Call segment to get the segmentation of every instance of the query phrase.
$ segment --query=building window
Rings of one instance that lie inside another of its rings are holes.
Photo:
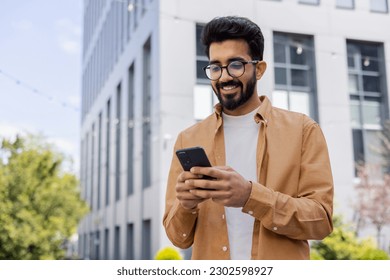
[[[152,147],[151,138],[151,81],[151,42],[150,37],[145,44],[143,48],[143,110],[142,133],[143,137],[142,146],[142,151],[143,155],[142,160],[142,184],[143,188],[148,188],[151,184],[151,167],[152,169],[151,160],[151,151]]]
[[[89,144],[90,138],[90,133],[88,132],[86,133],[85,144],[85,199],[87,203],[91,206],[90,203],[90,161],[90,142]]]
[[[109,206],[110,198],[110,151],[111,139],[110,135],[111,127],[111,105],[110,98],[107,102],[107,106],[106,111],[107,109],[106,122],[106,175],[105,173],[106,177],[105,183],[106,187],[105,198],[105,204]]]
[[[94,198],[95,178],[94,178],[95,158],[95,143],[96,139],[95,132],[95,124],[92,124],[91,141],[91,155],[90,174],[91,177],[90,182],[90,191],[91,193],[90,198],[90,202],[91,208],[93,211],[95,207]]]
[[[147,9],[147,5],[146,0],[143,0],[141,1],[142,13],[141,12],[142,16],[146,13]]]
[[[214,95],[212,89],[210,85],[198,84],[194,86],[194,94],[193,98],[194,102],[194,116],[195,120],[199,121],[204,119],[212,113],[213,109],[214,99]]]
[[[373,147],[380,147],[378,133],[382,128],[383,121],[388,117],[387,103],[386,96],[385,63],[383,45],[379,43],[370,43],[347,40],[348,67],[350,104],[351,121],[354,149],[354,159],[356,163],[367,163],[378,164],[382,161],[379,155]]]
[[[354,9],[354,0],[336,0],[336,7],[339,8],[350,9]]]
[[[129,260],[133,260],[134,258],[134,227],[132,223],[127,224],[127,225],[126,250],[126,258]]]
[[[126,21],[127,29],[126,27],[127,33],[127,40],[128,42],[131,36],[132,30],[132,20],[133,12],[128,11],[128,9],[127,8],[125,12],[126,16]],[[128,7],[132,4],[132,0],[127,0],[127,7]]]
[[[373,12],[378,12],[387,13],[388,11],[388,5],[387,0],[370,0],[370,10]]]
[[[107,260],[109,259],[109,229],[105,229],[104,234],[104,259]]]
[[[196,75],[197,83],[194,88],[193,96],[194,112],[194,119],[199,121],[205,118],[212,113],[213,109],[213,105],[217,102],[217,98],[214,96],[213,91],[210,85],[210,82],[205,75],[203,68],[209,64],[209,60],[205,52],[205,48],[201,42],[201,35],[204,25],[202,24],[196,24]]]
[[[121,259],[120,256],[120,228],[119,226],[115,226],[115,231],[114,248],[114,259],[117,260]]]
[[[101,163],[102,147],[102,113],[99,113],[98,122],[98,153],[97,166],[98,170],[97,179],[97,209],[100,209],[101,207],[101,181],[102,167]]]
[[[151,230],[151,220],[149,219],[147,220],[143,220],[142,227],[142,259],[145,260],[150,260],[152,256],[151,253],[151,235],[152,237]]]
[[[87,233],[85,233],[83,239],[83,253],[84,259],[87,259],[89,257],[88,252],[88,246],[87,241],[88,243],[87,236],[88,236]]]
[[[134,64],[132,64],[128,72],[128,112],[127,117],[128,115],[127,128],[127,195],[133,194],[134,190],[133,180],[134,180],[133,164],[134,146]]]
[[[299,0],[297,1],[301,4],[319,5],[320,4],[320,0]]]
[[[136,29],[138,25],[139,17],[139,0],[133,0],[133,8],[132,12],[134,21],[133,23],[134,29]]]
[[[120,181],[121,167],[120,163],[121,155],[121,140],[120,142],[121,134],[121,84],[119,83],[117,87],[116,102],[116,118],[115,122],[116,140],[116,161],[115,184],[115,198],[117,202],[120,198]]]
[[[315,63],[314,52],[314,41],[312,36],[291,34],[274,32],[274,62],[275,90],[272,95],[273,105],[282,108],[303,113],[317,120],[318,120],[317,108],[316,89]]]
[[[100,232],[98,231],[95,232],[94,247],[95,247],[94,251],[95,255],[95,259],[98,260],[100,259]]]
[[[94,237],[94,233],[92,232],[90,232],[89,237],[89,251],[88,258],[90,259],[94,259],[94,239],[95,241]]]
[[[87,160],[86,162],[87,157],[86,154],[87,150],[86,145],[87,147],[87,137],[85,136],[83,140],[82,138],[81,145],[81,151],[80,155],[81,165],[80,177],[81,189],[81,195],[83,200],[86,200],[86,184],[87,176],[86,172]]]
[[[209,60],[208,57],[205,52],[205,48],[203,44],[201,42],[201,35],[204,25],[205,24],[196,24],[196,70],[196,75],[198,82],[203,83],[209,83],[209,81],[205,75],[203,68],[209,64]]]

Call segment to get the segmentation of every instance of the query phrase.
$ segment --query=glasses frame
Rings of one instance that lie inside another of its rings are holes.
[[[219,66],[219,65],[215,63],[207,65],[208,66],[203,67],[204,72],[207,78],[212,81],[215,81],[221,78],[223,70],[225,68],[228,74],[228,75],[234,78],[238,78],[245,74],[245,66],[248,64],[256,64],[261,61],[259,60],[244,61],[238,60],[234,60],[236,61],[232,61],[228,64],[224,66]],[[230,74],[228,66],[229,67],[232,63],[236,63],[238,62],[242,63],[243,67],[243,71],[241,75],[238,76]],[[220,69],[220,76],[219,74],[218,78],[212,79],[212,78],[208,76],[207,71],[208,70],[210,69],[211,65],[217,65]]]

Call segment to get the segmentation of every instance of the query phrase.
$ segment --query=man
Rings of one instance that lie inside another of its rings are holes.
[[[169,174],[166,198],[166,208],[163,221],[167,234],[172,243],[181,248],[192,247],[192,259],[309,259],[309,239],[324,239],[332,230],[333,182],[326,143],[319,125],[305,115],[272,107],[268,98],[264,96],[258,97],[256,90],[257,82],[266,71],[266,64],[263,60],[264,39],[259,27],[248,19],[239,17],[220,17],[214,19],[204,27],[202,38],[210,63],[204,70],[220,103],[215,106],[215,113],[179,134],[174,150],[202,145],[214,167],[194,167],[188,172],[184,172],[175,154]],[[213,176],[215,180],[202,179],[202,175]]]

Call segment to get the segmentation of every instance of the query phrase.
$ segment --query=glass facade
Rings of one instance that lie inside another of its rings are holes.
[[[376,12],[387,13],[388,11],[388,4],[387,0],[370,0],[370,9],[372,12]]]
[[[133,161],[134,155],[134,64],[132,64],[128,72],[128,102],[127,125],[127,195],[133,194],[134,188],[134,165]]]
[[[142,161],[142,187],[145,188],[150,187],[151,183],[151,173],[152,175],[151,166],[151,159],[152,155],[151,150],[152,145],[151,140],[151,78],[151,44],[150,37],[144,45],[143,50],[143,109],[142,132],[142,154],[143,152]]]
[[[349,40],[347,42],[347,60],[348,66],[349,88],[351,121],[354,149],[354,159],[356,163],[380,163],[381,159],[377,149],[380,145],[378,133],[381,130],[384,119],[388,117],[387,102],[385,84],[385,71],[383,45],[379,43],[362,42]]]
[[[204,46],[201,42],[201,34],[204,24],[199,24],[199,22],[196,26],[196,84],[194,88],[193,95],[194,119],[199,121],[205,118],[213,112],[213,106],[217,103],[217,99],[214,94],[209,81],[204,73],[203,68],[209,64],[209,60],[205,52]]]
[[[320,0],[298,0],[299,3],[304,4],[318,5],[320,4]]]
[[[274,79],[275,89],[272,95],[273,106],[303,113],[310,116],[314,119],[318,120],[316,95],[316,78],[315,69],[314,44],[312,36],[275,32],[273,35],[274,57]]]
[[[355,6],[354,0],[336,0],[336,7],[339,8],[350,9],[354,9],[354,4]]]

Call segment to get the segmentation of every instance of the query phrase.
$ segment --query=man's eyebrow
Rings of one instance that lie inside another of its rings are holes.
[[[229,59],[228,58],[228,63],[235,61],[244,61],[246,60],[242,57],[234,57]],[[208,62],[210,63],[208,64],[217,64],[221,62],[218,60],[212,60]]]

